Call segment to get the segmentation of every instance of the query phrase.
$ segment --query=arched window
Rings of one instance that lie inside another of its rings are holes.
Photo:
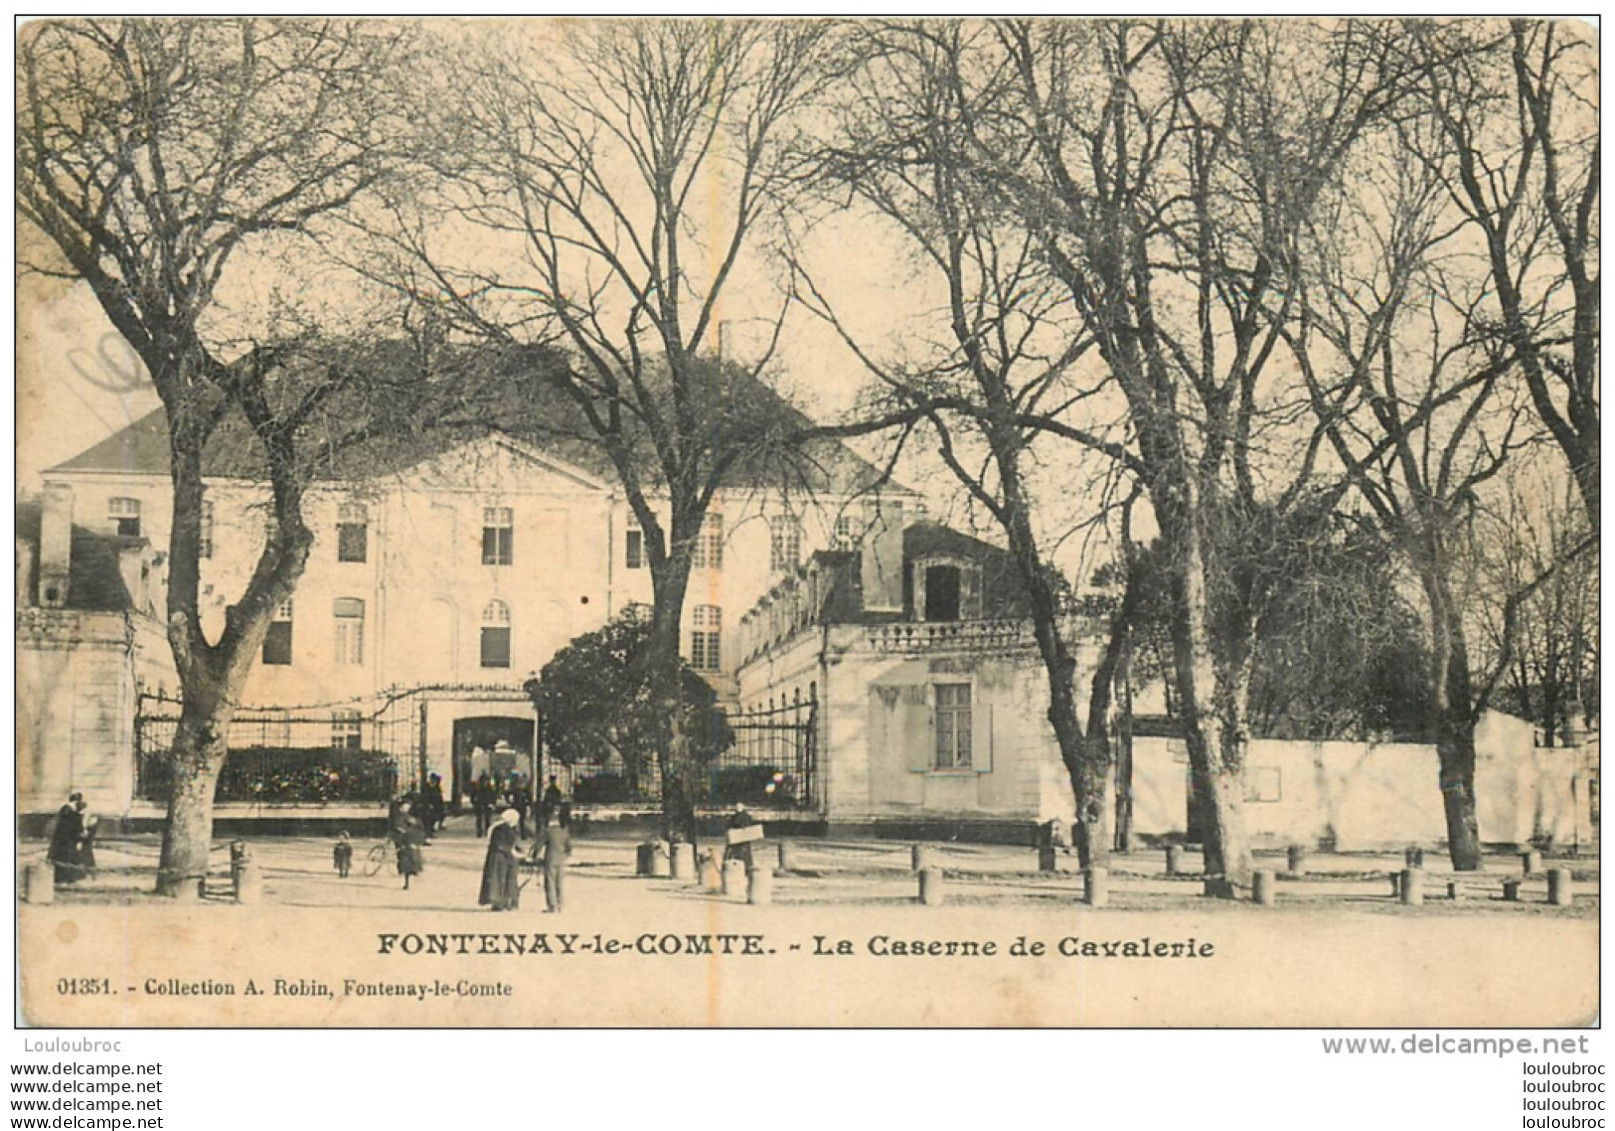
[[[509,668],[511,664],[511,616],[509,606],[502,600],[494,598],[483,607],[480,652],[481,666],[485,668]]]

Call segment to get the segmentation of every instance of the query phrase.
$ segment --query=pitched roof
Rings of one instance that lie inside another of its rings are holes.
[[[361,407],[368,425],[360,435],[350,431],[359,409],[354,397],[337,397],[304,430],[313,448],[339,439],[312,470],[314,479],[350,481],[395,474],[492,433],[502,433],[549,454],[606,482],[617,483],[615,468],[575,404],[528,361],[460,359],[447,372],[414,384],[408,375],[412,364],[402,343],[388,342],[366,348],[364,361],[370,368],[405,374]],[[853,493],[879,483],[881,472],[844,444],[834,439],[814,439],[786,456],[757,441],[760,427],[778,430],[809,426],[812,420],[765,383],[732,370],[725,375],[715,403],[703,412],[720,442],[725,431],[745,435],[751,447],[726,476],[726,487],[792,486],[816,492]],[[161,407],[53,468],[48,473],[101,472],[168,476],[170,467],[167,414]],[[204,450],[203,473],[205,477],[261,480],[267,476],[261,448],[240,413],[231,412],[213,433]],[[639,437],[647,468],[656,465],[648,437]],[[902,484],[887,480],[889,490],[908,492]]]

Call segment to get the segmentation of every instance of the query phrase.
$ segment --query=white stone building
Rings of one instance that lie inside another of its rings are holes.
[[[483,768],[532,772],[537,719],[523,685],[563,645],[635,602],[648,603],[653,593],[644,542],[607,461],[581,444],[447,428],[360,446],[315,480],[303,508],[316,539],[306,571],[273,625],[245,689],[232,748],[375,749],[394,757],[401,783],[440,772],[448,792],[459,794]],[[157,815],[159,790],[142,781],[142,756],[163,745],[160,724],[140,734],[137,717],[172,715],[178,690],[162,627],[171,503],[165,416],[160,409],[45,473],[42,537],[19,537],[18,651],[39,678],[18,684],[22,719],[65,698],[76,716],[94,713],[96,737],[19,726],[22,774],[21,810],[54,813],[69,782],[106,781],[96,803],[104,811]],[[686,658],[732,703],[739,658],[734,636],[740,615],[809,554],[851,534],[879,504],[866,494],[878,473],[844,446],[825,443],[810,454],[811,477],[784,482],[739,472],[718,491],[695,558],[681,631]],[[205,454],[202,581],[204,628],[220,632],[229,602],[241,593],[265,541],[268,491],[249,442],[225,426]],[[144,564],[139,609],[124,601],[90,625],[73,601],[85,583],[58,533],[71,528],[124,546]],[[65,635],[84,656],[94,641],[131,636],[115,693],[53,682],[44,672],[45,650]],[[886,487],[886,499],[914,498],[900,488]]]

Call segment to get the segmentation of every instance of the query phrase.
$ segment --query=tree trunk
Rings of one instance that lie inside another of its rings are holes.
[[[696,805],[693,758],[683,724],[682,667],[679,632],[689,569],[687,552],[669,556],[653,578],[655,596],[653,605],[651,643],[652,684],[655,699],[665,705],[666,727],[659,732],[657,753],[661,774],[663,836],[671,842],[697,843]]]
[[[1482,865],[1474,780],[1475,764],[1474,729],[1476,717],[1473,680],[1462,616],[1450,584],[1444,547],[1433,538],[1427,544],[1421,565],[1422,579],[1431,614],[1431,685],[1437,714],[1435,731],[1439,765],[1439,780],[1448,835],[1449,856],[1455,871],[1477,871]]]
[[[1115,759],[1116,803],[1113,851],[1124,854],[1131,853],[1132,844],[1134,803],[1133,798],[1133,743],[1131,675],[1131,665],[1133,646],[1132,631],[1130,627],[1125,635],[1114,678],[1119,691],[1120,708],[1117,727]]]
[[[194,889],[207,874],[211,849],[214,791],[228,751],[227,738],[232,710],[221,705],[194,705],[195,699],[187,697],[175,735],[171,756],[173,774],[166,825],[161,848],[156,890],[159,895],[178,897],[188,886]]]
[[[1227,684],[1239,665],[1218,661],[1210,629],[1206,569],[1198,528],[1199,492],[1191,477],[1182,474],[1152,489],[1152,499],[1160,522],[1173,595],[1172,637],[1175,681],[1178,689],[1178,706],[1202,820],[1202,839],[1206,876],[1213,878],[1208,893],[1234,899],[1239,885],[1249,884],[1252,866],[1242,813],[1244,756],[1243,737],[1238,726],[1225,738],[1228,719],[1242,720],[1242,689]]]
[[[1482,866],[1482,853],[1477,813],[1474,777],[1476,757],[1474,742],[1474,726],[1467,710],[1444,709],[1437,735],[1437,748],[1439,763],[1439,779],[1446,825],[1450,861],[1455,871],[1478,871]]]

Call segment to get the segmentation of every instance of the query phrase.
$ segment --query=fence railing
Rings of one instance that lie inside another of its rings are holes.
[[[697,804],[704,807],[728,807],[740,801],[750,807],[778,809],[813,809],[819,805],[815,714],[811,704],[764,711],[735,713],[726,719],[735,739],[731,746],[697,767]],[[618,759],[608,763],[548,764],[545,773],[554,774],[575,807],[652,807],[660,802],[660,771],[651,758],[634,775]]]

